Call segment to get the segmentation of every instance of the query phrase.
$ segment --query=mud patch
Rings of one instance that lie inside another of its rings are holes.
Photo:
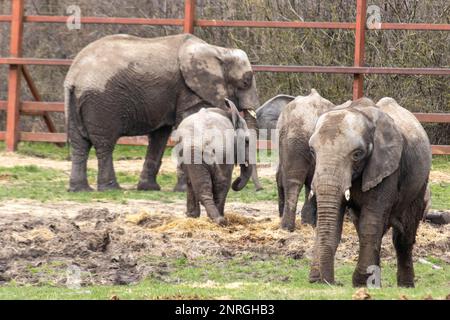
[[[45,284],[65,286],[73,284],[70,280],[74,271],[80,285],[101,284],[127,284],[137,282],[148,276],[165,281],[168,274],[178,267],[176,261],[194,261],[199,258],[209,258],[212,262],[246,255],[256,259],[263,260],[281,255],[299,259],[311,257],[315,231],[310,226],[300,225],[291,233],[279,229],[276,204],[271,202],[263,202],[251,204],[229,203],[226,208],[227,227],[218,227],[203,215],[197,219],[183,217],[185,205],[183,201],[168,204],[155,201],[131,201],[127,204],[101,203],[82,204],[73,202],[45,203],[24,200],[3,202],[0,206],[0,283],[14,281],[18,284]],[[450,225],[439,226],[423,223],[419,229],[415,251],[415,259],[432,256],[450,263]],[[338,262],[349,262],[357,260],[358,246],[357,237],[352,224],[346,220],[343,235],[336,257]],[[389,233],[383,241],[382,253],[383,261],[396,259]]]

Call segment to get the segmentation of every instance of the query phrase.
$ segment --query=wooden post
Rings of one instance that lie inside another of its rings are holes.
[[[194,33],[194,29],[195,13],[196,1],[194,0],[185,0],[185,11],[183,29],[184,33],[189,33],[193,34]]]
[[[364,66],[365,39],[366,20],[367,4],[367,0],[357,0],[356,18],[355,39],[354,64],[355,67],[360,67]],[[363,90],[364,74],[355,74],[353,84],[353,100],[361,98],[364,94]]]
[[[7,110],[6,133],[5,139],[6,141],[6,150],[11,152],[16,150],[19,137],[20,97],[20,89],[21,65],[10,65],[8,77],[8,99]],[[11,14],[12,18],[11,23],[10,50],[10,57],[20,57],[22,40],[23,28],[24,0],[12,0],[12,10]]]

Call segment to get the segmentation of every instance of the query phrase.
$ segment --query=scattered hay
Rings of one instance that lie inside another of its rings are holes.
[[[352,299],[355,300],[370,300],[371,298],[371,296],[366,288],[360,288],[352,295]]]

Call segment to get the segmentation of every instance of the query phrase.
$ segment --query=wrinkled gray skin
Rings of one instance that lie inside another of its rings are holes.
[[[310,146],[315,155],[316,166],[312,186],[317,202],[317,214],[316,241],[313,261],[311,266],[310,281],[334,282],[334,256],[341,237],[344,211],[347,206],[352,213],[352,218],[359,237],[359,258],[353,277],[353,286],[366,286],[369,275],[367,268],[372,265],[380,266],[380,254],[382,237],[391,226],[393,230],[393,242],[397,255],[397,281],[399,286],[414,287],[414,277],[412,253],[417,229],[427,207],[426,192],[431,163],[431,147],[425,131],[413,115],[390,98],[383,98],[375,105],[370,99],[364,98],[352,103],[346,107],[326,113],[320,117],[310,140]]]
[[[312,89],[310,95],[304,97],[299,96],[294,100],[284,107],[278,120],[277,127],[279,131],[279,158],[280,160],[276,176],[278,190],[279,212],[281,219],[281,227],[286,230],[293,231],[295,228],[295,222],[296,212],[299,194],[304,184],[305,187],[305,201],[301,213],[303,223],[315,224],[316,220],[315,197],[309,198],[312,178],[314,173],[314,160],[311,155],[309,147],[309,141],[319,116],[335,107],[332,103],[318,94],[316,90]]]
[[[112,153],[118,139],[122,136],[148,135],[150,143],[138,186],[138,190],[160,190],[156,180],[165,146],[173,128],[177,126],[185,116],[196,112],[203,107],[217,107],[226,110],[225,97],[234,101],[251,127],[256,127],[256,121],[248,112],[259,105],[253,73],[247,55],[241,50],[224,48],[211,45],[192,35],[183,34],[174,36],[147,39],[126,35],[107,36],[88,45],[76,57],[65,79],[65,107],[68,136],[72,149],[72,170],[70,180],[70,191],[91,190],[86,178],[86,164],[90,147],[95,146],[98,160],[98,190],[115,189],[119,188],[113,166]]]
[[[217,108],[202,109],[198,112],[184,119],[179,126],[174,141],[183,145],[184,141],[187,145],[183,151],[188,150],[188,158],[194,159],[194,151],[203,156],[202,164],[190,163],[192,164],[182,163],[182,169],[186,173],[187,189],[187,216],[196,218],[200,216],[200,202],[205,208],[208,216],[216,223],[221,225],[225,224],[224,209],[226,198],[230,188],[234,164],[226,163],[226,153],[235,151],[229,149],[236,149],[238,142],[245,143],[243,151],[242,159],[235,156],[234,163],[240,165],[240,176],[233,182],[232,187],[235,192],[244,188],[251,176],[252,168],[249,164],[249,133],[247,125],[232,102],[229,102],[231,111],[227,112]],[[212,163],[204,159],[213,159],[214,154],[211,149],[218,137],[224,138],[226,134],[230,144],[220,143],[220,147],[215,147],[216,152],[220,149],[223,156],[222,163]],[[189,141],[201,138],[200,142],[196,145]],[[217,134],[207,135],[213,130]],[[243,160],[242,163],[237,163],[239,159]]]
[[[268,100],[260,107],[256,111],[257,127],[261,136],[261,130],[266,130],[266,135],[265,139],[270,140],[271,138],[271,130],[275,130],[279,116],[283,108],[290,102],[296,98],[289,95],[280,94]],[[252,180],[254,184],[257,191],[262,190],[263,188],[259,180],[256,169],[256,165],[254,165],[252,176]]]

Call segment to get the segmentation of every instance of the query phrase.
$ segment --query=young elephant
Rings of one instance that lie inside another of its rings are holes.
[[[305,186],[305,201],[301,214],[303,223],[315,224],[315,199],[309,197],[310,190],[310,186],[314,171],[314,161],[309,151],[309,139],[313,133],[316,122],[320,115],[327,111],[331,110],[334,106],[331,102],[321,97],[317,91],[312,89],[310,95],[304,97],[300,95],[283,109],[277,123],[277,128],[279,131],[279,153],[280,161],[276,175],[278,190],[279,212],[281,218],[281,228],[291,231],[295,230],[295,222],[296,210],[299,194],[304,184]]]
[[[240,164],[240,176],[233,182],[232,187],[235,192],[244,188],[251,176],[252,170],[249,160],[249,132],[246,122],[239,114],[238,110],[232,102],[227,100],[230,112],[217,108],[202,109],[198,112],[184,119],[180,124],[174,138],[175,142],[182,142],[177,145],[182,148],[182,168],[186,174],[187,182],[187,209],[186,216],[191,217],[200,217],[200,202],[205,208],[208,216],[215,222],[221,225],[225,224],[224,211],[225,200],[230,187],[233,169],[235,164]]]
[[[414,276],[412,251],[418,225],[423,216],[427,204],[426,196],[427,184],[431,163],[431,147],[426,133],[421,125],[413,115],[390,98],[383,98],[375,105],[370,99],[365,98],[352,102],[348,107],[338,108],[320,116],[310,141],[311,151],[315,156],[316,165],[312,185],[317,201],[317,220],[315,252],[310,274],[310,281],[334,282],[334,256],[341,237],[345,206],[353,211],[353,221],[359,237],[359,258],[353,277],[353,286],[366,286],[369,277],[376,267],[380,267],[380,256],[382,237],[391,226],[393,227],[393,241],[397,256],[397,281],[399,286],[414,287]]]

